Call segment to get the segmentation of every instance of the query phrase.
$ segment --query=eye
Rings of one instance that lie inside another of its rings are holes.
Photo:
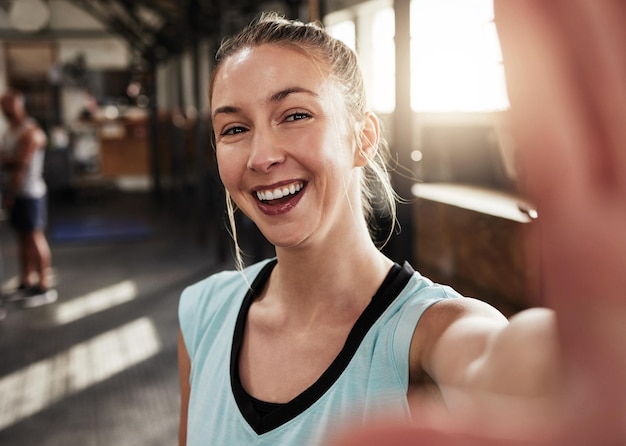
[[[220,136],[225,136],[234,135],[246,132],[248,130],[244,127],[240,126],[233,126],[229,127],[226,127],[220,134]]]
[[[311,115],[307,113],[303,112],[296,112],[291,114],[286,117],[285,121],[296,121],[306,119],[311,117]]]

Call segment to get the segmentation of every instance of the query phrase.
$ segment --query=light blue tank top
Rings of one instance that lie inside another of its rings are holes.
[[[254,409],[250,397],[241,386],[238,370],[238,358],[248,309],[254,298],[254,290],[261,290],[275,264],[276,260],[268,260],[248,267],[243,272],[229,271],[216,274],[187,288],[182,294],[179,307],[179,319],[184,340],[191,362],[190,384],[191,392],[188,410],[187,446],[250,445],[319,445],[347,424],[357,425],[382,417],[410,417],[407,399],[409,380],[409,350],[414,330],[423,312],[439,300],[461,296],[449,287],[434,284],[416,272],[407,264],[394,266],[376,294],[353,328],[342,351],[322,376],[308,389],[270,414],[260,417]]]

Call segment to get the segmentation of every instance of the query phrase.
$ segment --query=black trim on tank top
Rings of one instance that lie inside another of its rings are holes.
[[[352,328],[341,351],[322,375],[312,385],[290,401],[283,404],[269,403],[254,398],[243,388],[239,373],[239,359],[245,327],[245,323],[250,306],[264,287],[277,261],[274,259],[265,265],[257,275],[243,301],[237,319],[233,336],[230,364],[231,383],[233,394],[242,415],[254,431],[260,435],[268,432],[290,421],[305,411],[325,394],[325,393],[339,378],[352,359],[366,334],[378,319],[404,288],[414,273],[413,268],[406,262],[402,267],[395,262],[370,302]],[[270,411],[261,415],[254,406],[260,406],[263,412]]]
[[[287,403],[276,403],[260,400],[256,398],[251,395],[244,389],[246,393],[247,398],[249,398],[256,413],[261,418],[271,413],[284,406]]]

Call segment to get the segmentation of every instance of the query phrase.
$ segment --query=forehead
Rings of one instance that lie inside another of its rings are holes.
[[[268,96],[274,91],[287,87],[299,86],[316,91],[320,91],[330,83],[324,63],[307,55],[301,50],[288,46],[281,46],[273,44],[265,44],[260,46],[243,49],[232,55],[222,63],[215,76],[211,101],[213,108],[238,99]]]

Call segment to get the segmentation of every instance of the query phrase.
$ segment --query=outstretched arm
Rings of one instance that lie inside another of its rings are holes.
[[[626,410],[624,377],[626,373],[626,273],[626,128],[623,123],[626,115],[626,2],[619,0],[494,0],[496,19],[504,57],[514,134],[520,149],[521,173],[526,191],[538,207],[541,237],[530,244],[539,247],[534,259],[542,264],[545,302],[557,315],[556,331],[565,364],[560,379],[564,391],[530,410],[510,411],[510,406],[485,405],[476,409],[471,417],[430,411],[412,425],[392,426],[386,425],[349,435],[337,443],[343,446],[395,444],[400,446],[422,442],[431,446],[456,445],[513,445],[517,444],[554,445],[626,444]]]
[[[500,404],[514,398],[528,400],[544,397],[557,391],[558,375],[561,365],[554,313],[547,309],[530,309],[517,314],[508,321],[498,311],[486,304],[475,299],[464,298],[439,302],[426,312],[418,325],[412,342],[411,361],[412,378],[421,371],[429,375],[438,386],[447,409],[453,412],[473,413],[483,403],[496,401]]]

